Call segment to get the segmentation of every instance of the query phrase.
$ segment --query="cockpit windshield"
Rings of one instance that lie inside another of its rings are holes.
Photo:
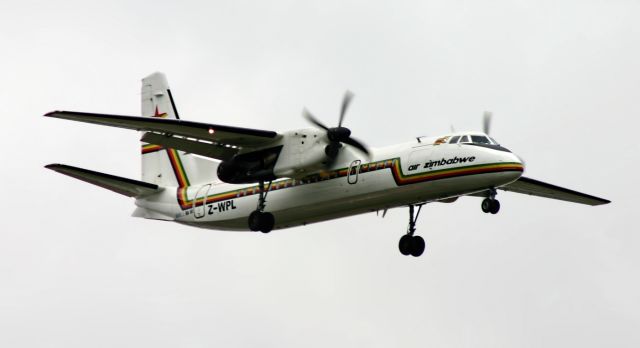
[[[450,144],[463,143],[486,144],[491,145],[499,145],[497,141],[490,137],[483,135],[460,135],[458,136],[453,136],[449,141]]]
[[[491,144],[491,142],[486,136],[478,135],[471,135],[471,141],[472,143],[481,144]]]

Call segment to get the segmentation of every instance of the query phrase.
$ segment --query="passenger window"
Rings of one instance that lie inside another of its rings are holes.
[[[459,140],[460,136],[454,136],[450,139],[449,143],[452,144],[458,143],[456,142]]]
[[[491,144],[487,137],[478,135],[472,135],[471,138],[473,143],[482,144]]]
[[[460,143],[467,143],[469,142],[469,138],[466,134],[465,136],[462,136],[460,140]]]

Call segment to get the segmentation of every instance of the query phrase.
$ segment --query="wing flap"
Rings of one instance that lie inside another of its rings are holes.
[[[582,193],[529,178],[524,177],[520,177],[517,181],[498,188],[507,191],[553,199],[595,206],[596,205],[608,204],[610,201],[605,199]]]
[[[141,141],[152,144],[159,145],[164,147],[177,149],[182,151],[220,160],[226,160],[230,159],[239,152],[239,148],[235,147],[226,146],[208,142],[204,142],[193,139],[175,136],[168,136],[156,133],[148,132],[142,136]]]
[[[174,119],[167,119],[148,117],[144,117],[113,115],[78,112],[66,111],[54,111],[44,115],[44,116],[102,125],[141,131],[153,132],[171,135],[178,135],[216,143],[226,145],[231,145],[243,147],[251,147],[263,145],[273,141],[279,137],[278,133],[271,131],[243,128]]]
[[[61,164],[50,164],[44,167],[50,169],[59,173],[84,181],[129,197],[139,197],[159,192],[163,189],[156,185],[144,182],[121,177],[85,169]]]

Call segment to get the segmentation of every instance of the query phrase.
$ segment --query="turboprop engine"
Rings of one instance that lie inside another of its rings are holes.
[[[311,129],[301,129],[287,132],[276,142],[261,150],[238,154],[229,160],[223,161],[218,168],[218,177],[223,181],[229,183],[250,183],[273,180],[277,178],[288,177],[298,178],[331,167],[338,157],[344,145],[351,146],[368,156],[370,152],[363,143],[351,136],[351,130],[342,126],[347,109],[353,97],[352,93],[347,91],[344,96],[341,107],[338,125],[334,127],[327,127],[306,109],[302,112],[304,117],[317,128]]]
[[[301,129],[285,133],[282,141],[283,145],[281,154],[274,168],[274,174],[278,177],[300,177],[321,170],[327,166],[327,156],[324,150],[329,143],[325,133],[316,129]]]
[[[301,129],[284,133],[279,141],[268,148],[236,155],[232,159],[224,161],[218,166],[218,176],[220,180],[229,183],[252,183],[262,181],[268,181],[284,177],[301,177],[326,168],[328,160],[324,150],[329,143],[325,132],[315,129]]]

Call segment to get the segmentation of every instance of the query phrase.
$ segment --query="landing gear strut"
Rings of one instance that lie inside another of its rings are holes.
[[[489,190],[489,197],[484,199],[481,204],[482,211],[485,213],[497,214],[499,212],[500,208],[500,203],[495,197],[497,193],[493,188]]]
[[[409,209],[410,217],[408,229],[406,234],[400,238],[399,245],[400,252],[404,255],[411,255],[415,257],[422,255],[425,249],[425,242],[423,238],[414,234],[416,230],[415,226],[421,210],[424,204],[419,204],[417,212],[414,216],[414,205],[409,205]]]
[[[266,197],[269,190],[271,186],[271,180],[268,184],[265,189],[265,182],[260,180],[259,185],[259,197],[257,209],[250,214],[248,219],[248,223],[250,230],[255,231],[260,231],[264,233],[268,233],[273,229],[275,222],[274,215],[268,212],[264,212],[266,205]]]

